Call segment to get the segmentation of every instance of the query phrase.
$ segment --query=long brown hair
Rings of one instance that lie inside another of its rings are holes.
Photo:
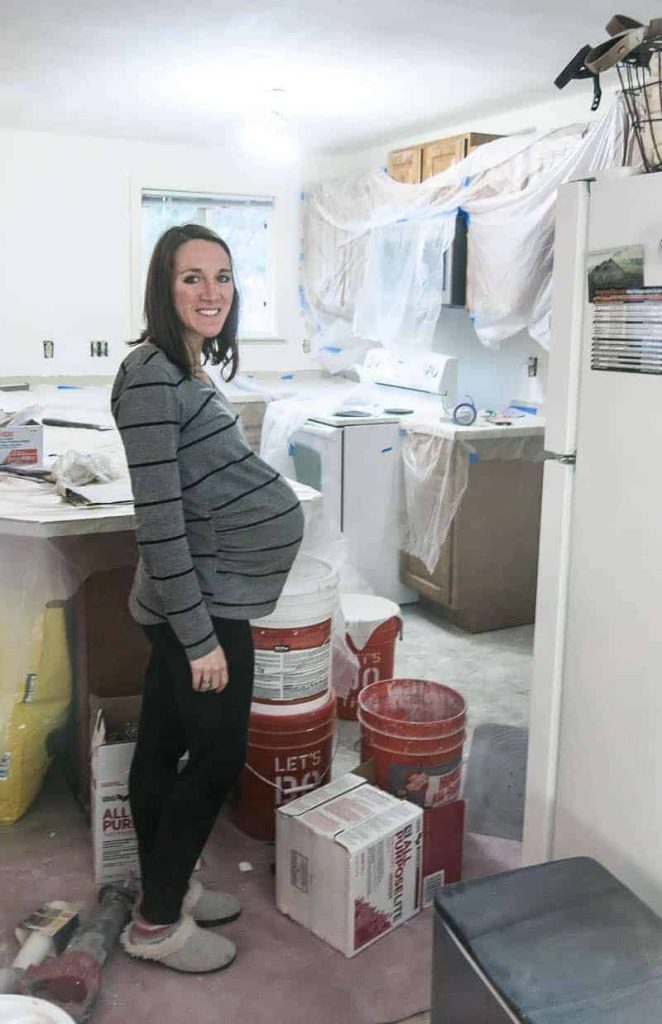
[[[175,254],[179,247],[190,240],[199,239],[220,245],[228,255],[232,268],[232,257],[228,246],[215,232],[204,226],[196,224],[186,224],[170,228],[159,238],[151,257],[147,275],[144,304],[144,317],[146,326],[139,338],[129,344],[135,345],[148,340],[163,350],[170,360],[190,378],[192,374],[190,355],[182,336],[182,326],[176,312],[173,297],[173,278]],[[221,377],[228,382],[234,377],[238,369],[237,333],[240,303],[236,281],[231,306],[219,335],[205,340],[202,347],[203,361],[222,366]]]

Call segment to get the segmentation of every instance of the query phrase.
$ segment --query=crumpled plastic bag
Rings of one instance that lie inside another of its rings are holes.
[[[120,478],[124,475],[124,468],[121,464],[121,460],[111,454],[102,452],[90,453],[69,449],[59,455],[53,464],[52,473],[55,480],[56,491],[64,496],[68,488],[85,485],[97,482],[107,483]]]

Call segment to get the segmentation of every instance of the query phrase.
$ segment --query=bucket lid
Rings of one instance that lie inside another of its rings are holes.
[[[330,700],[330,690],[326,689],[319,695],[307,700],[295,700],[279,703],[255,698],[251,704],[251,714],[260,714],[273,717],[285,717],[312,711],[327,705]]]
[[[346,624],[350,626],[355,623],[369,623],[377,625],[394,617],[400,618],[401,610],[398,604],[389,599],[377,596],[364,594],[340,594],[341,611]]]
[[[311,702],[313,704],[297,704],[284,713],[280,709],[276,712],[272,709],[264,709],[264,706],[256,707],[256,703],[252,703],[249,721],[249,729],[266,729],[270,731],[285,732],[300,730],[303,724],[313,728],[318,721],[323,721],[330,716],[335,716],[336,698],[335,692],[331,687],[323,700]]]
[[[73,1018],[58,1006],[47,1001],[30,996],[11,994],[0,994],[0,1024],[75,1024]]]
[[[318,558],[308,555],[298,555],[289,574],[283,593],[289,596],[299,595],[303,596],[315,594],[330,590],[335,592],[337,585],[337,573],[330,563]]]

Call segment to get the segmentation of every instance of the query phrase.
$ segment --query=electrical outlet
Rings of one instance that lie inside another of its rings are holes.
[[[304,354],[309,354],[311,350],[311,345],[309,339],[305,338],[302,342],[302,350]]]
[[[107,357],[109,354],[109,345],[107,341],[96,340],[98,341],[90,341],[90,357]]]
[[[54,340],[42,340],[43,352],[43,357],[47,359],[54,357]]]
[[[528,377],[536,377],[538,372],[538,359],[534,356],[529,356],[527,364],[527,369]]]

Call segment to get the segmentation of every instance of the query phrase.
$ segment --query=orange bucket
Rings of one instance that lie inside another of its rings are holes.
[[[275,836],[275,814],[279,806],[328,782],[332,760],[337,698],[331,689],[311,710],[305,710],[307,705],[298,705],[296,714],[291,708],[276,707],[272,713],[265,713],[253,705],[249,722],[247,760],[236,787],[231,812],[232,819],[239,829],[253,838],[272,842]]]
[[[358,700],[358,718],[361,730],[361,752],[363,760],[372,759],[376,785],[399,797],[407,799],[424,807],[436,806],[457,798],[460,792],[462,758],[465,735],[466,704],[463,697],[455,690],[434,681],[407,679],[392,679],[371,684],[360,692]]]

